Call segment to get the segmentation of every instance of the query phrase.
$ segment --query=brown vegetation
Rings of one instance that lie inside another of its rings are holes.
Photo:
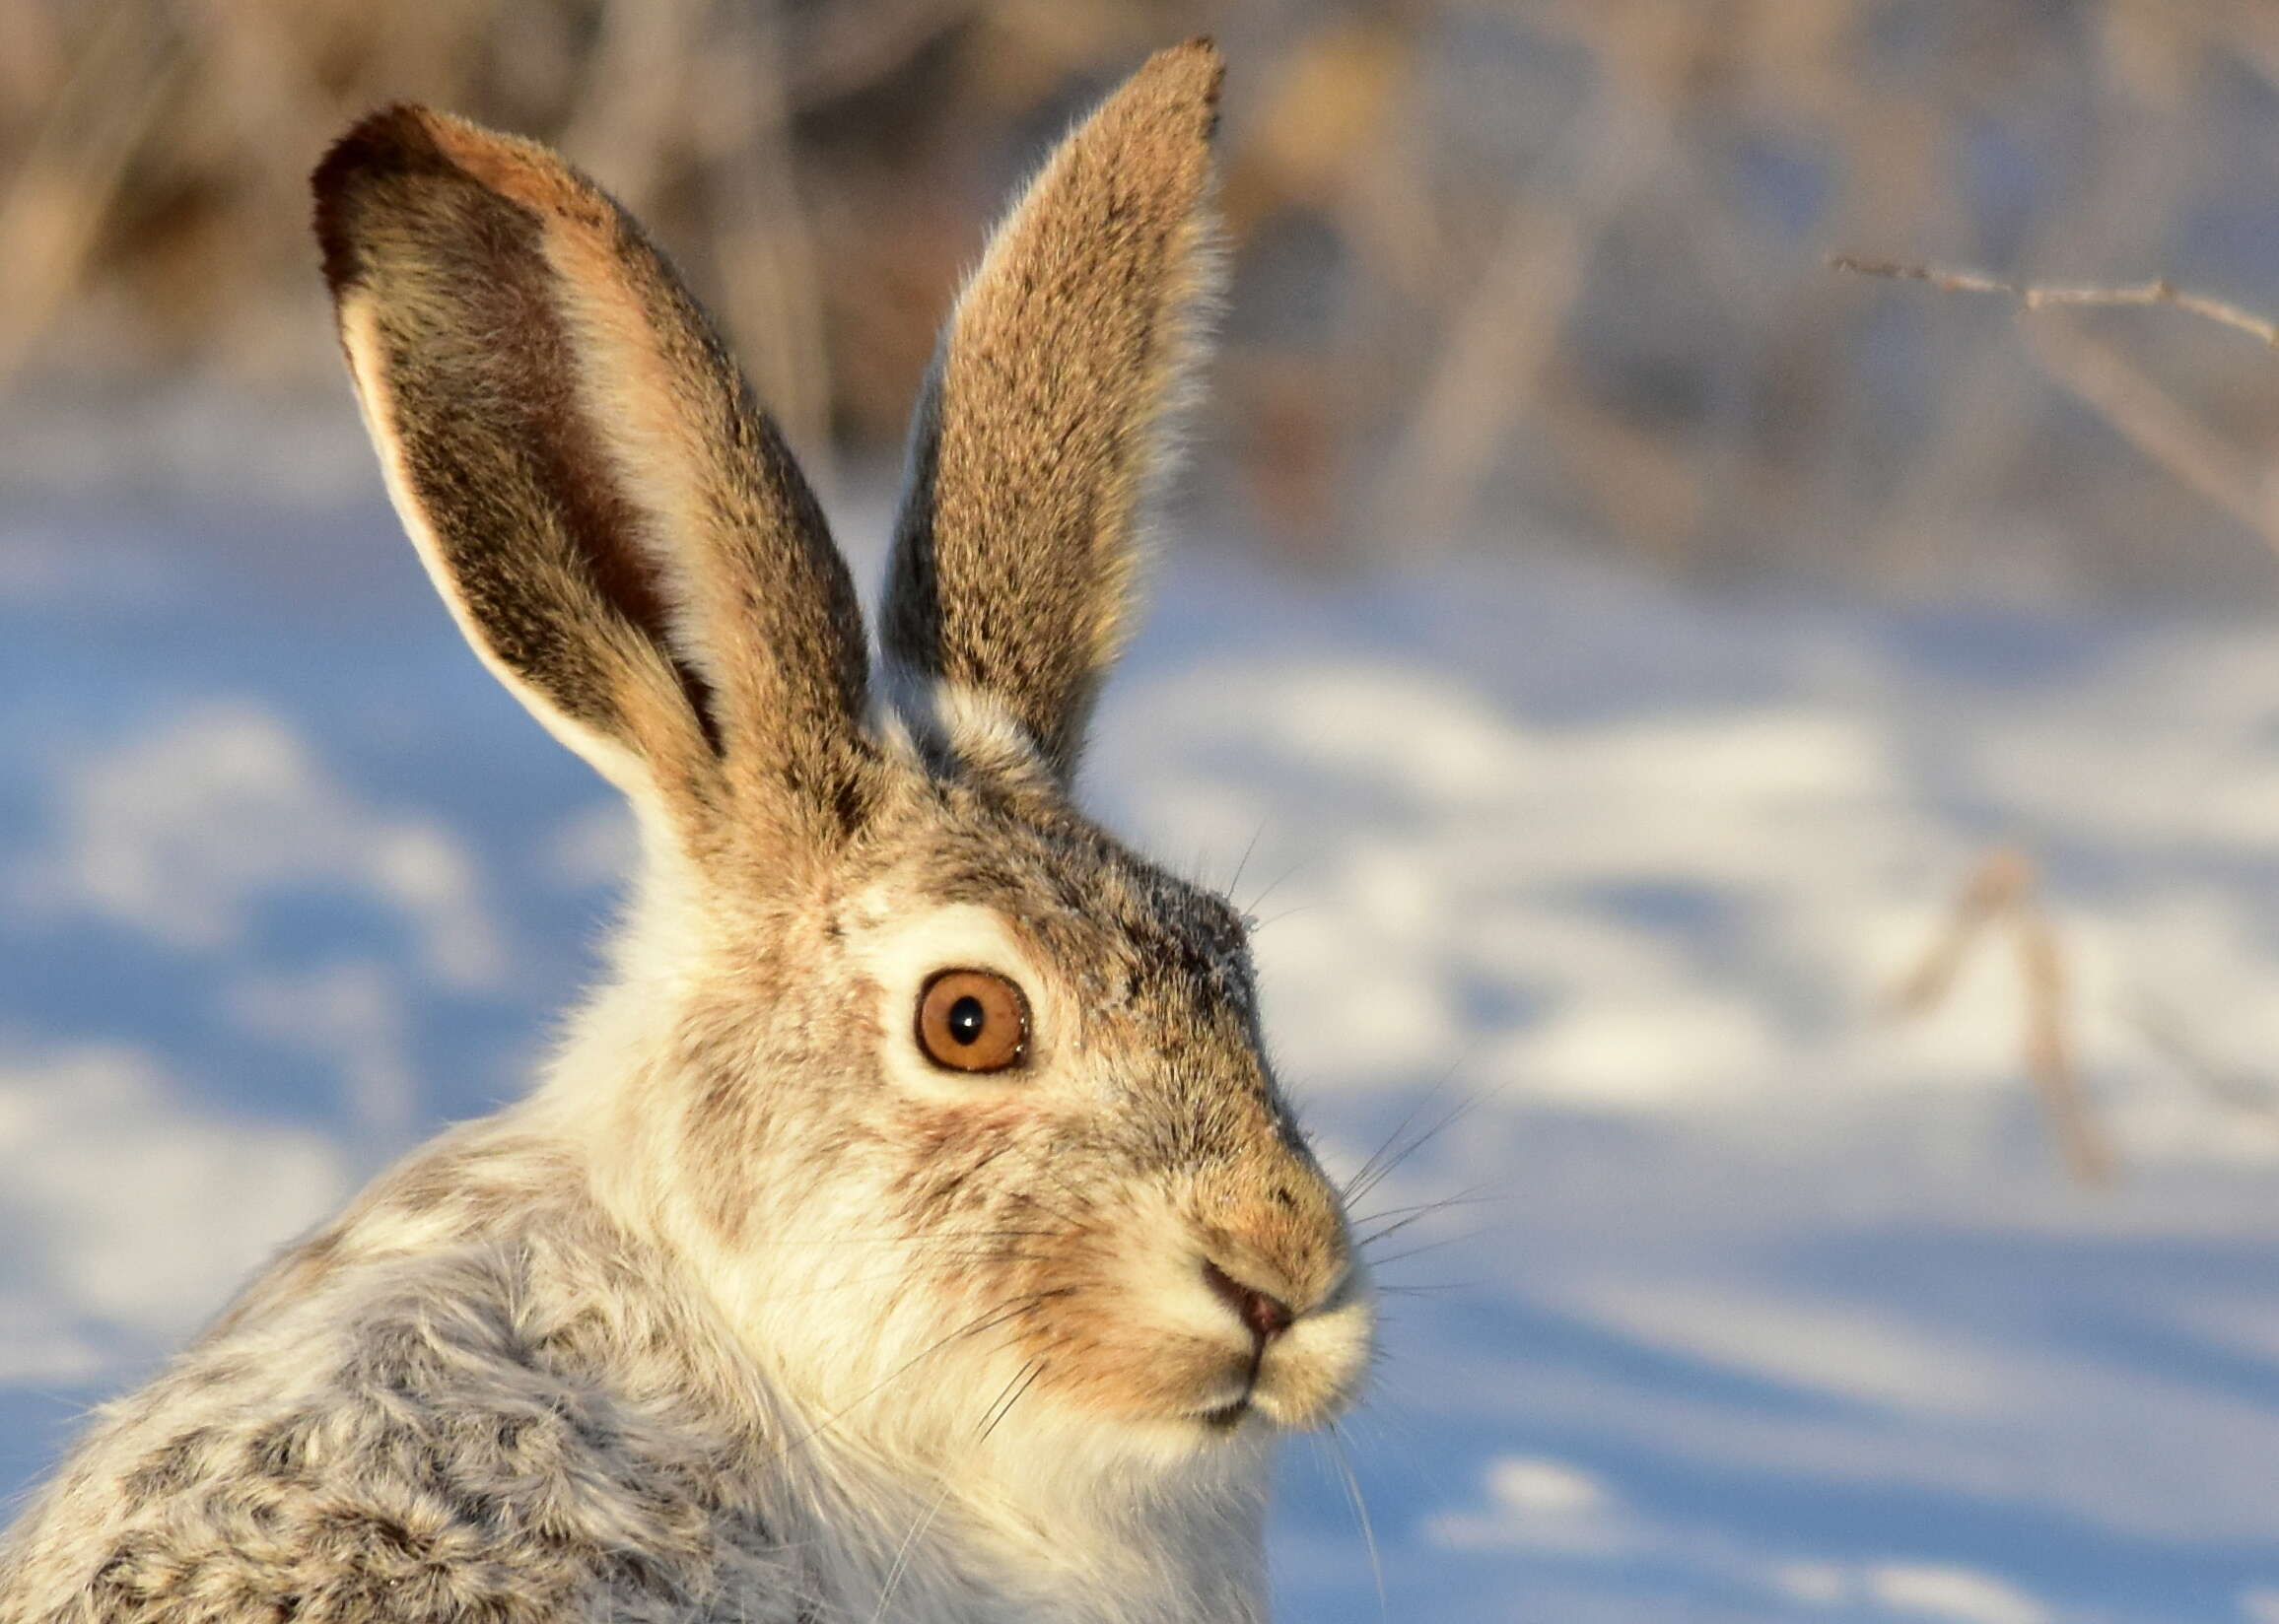
[[[1216,31],[1231,56],[1225,201],[1235,275],[1209,483],[1312,556],[1395,552],[1561,529],[1692,569],[1791,567],[1925,590],[2046,572],[2030,539],[2049,536],[2067,576],[2122,585],[2256,582],[2264,566],[2237,531],[2279,420],[2268,356],[2216,335],[2044,334],[2039,355],[1955,310],[1933,313],[1822,266],[1829,248],[1899,252],[2113,285],[2166,274],[2255,307],[2279,307],[2279,172],[2264,161],[2279,76],[2279,12],[2249,0],[1262,0],[1239,7],[1162,0],[0,0],[0,380],[120,381],[184,371],[272,387],[335,387],[305,229],[304,174],[329,136],[378,102],[421,99],[557,143],[652,222],[733,330],[767,400],[806,450],[895,444],[936,323],[994,199],[1066,117],[1157,42]],[[2151,479],[2078,401],[2133,372],[2214,423],[2231,459],[2191,483]]]
[[[2039,901],[2037,866],[2019,846],[2000,846],[1987,852],[1972,870],[1945,925],[1892,997],[1896,1012],[1908,1018],[1929,1015],[1943,1003],[1977,944],[1993,930],[2007,935],[2016,954],[2023,1068],[2034,1084],[2049,1130],[2074,1181],[2094,1188],[2111,1184],[2118,1175],[2114,1152],[2083,1089],[2073,1061],[2065,956],[2057,933]]]

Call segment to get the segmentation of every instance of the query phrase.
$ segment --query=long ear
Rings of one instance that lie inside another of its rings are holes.
[[[396,507],[431,575],[478,654],[545,725],[641,803],[698,838],[729,808],[807,848],[857,819],[863,799],[865,648],[854,589],[812,495],[701,312],[636,225],[592,184],[545,149],[418,107],[398,106],[369,117],[339,141],[315,171],[316,227],[351,372]]]
[[[1197,346],[1193,329],[1214,268],[1208,209],[1221,59],[1208,39],[1160,51],[1060,146],[997,232],[948,323],[913,426],[910,484],[896,533],[882,614],[882,641],[897,698],[920,728],[955,730],[976,697],[1010,718],[1064,783],[1074,772],[1093,696],[1126,634],[1141,511],[1155,461],[1158,421]]]

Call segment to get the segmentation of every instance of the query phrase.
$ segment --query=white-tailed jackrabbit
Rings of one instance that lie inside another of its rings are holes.
[[[358,124],[315,171],[317,229],[357,392],[401,518],[465,635],[501,681],[638,808],[645,861],[612,968],[531,1099],[427,1146],[279,1260],[155,1383],[106,1409],[0,1553],[5,1624],[569,1624],[573,1621],[1250,1620],[1265,1616],[1261,1522],[1274,1438],[1344,1406],[1368,1360],[1371,1315],[1340,1202],[1298,1133],[1263,1059],[1243,922],[1219,900],[1139,859],[1072,807],[1069,794],[1096,686],[1119,645],[1162,408],[1178,387],[1209,275],[1209,148],[1220,62],[1199,41],[1157,54],[1058,149],[997,234],[955,307],[920,406],[881,617],[880,704],[849,575],[786,448],[668,266],[614,203],[545,150],[411,106]]]

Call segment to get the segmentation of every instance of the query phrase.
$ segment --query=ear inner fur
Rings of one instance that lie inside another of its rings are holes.
[[[348,341],[352,308],[371,342],[349,346],[374,426],[399,473],[398,489],[432,532],[438,580],[493,662],[572,723],[631,748],[656,773],[679,761],[680,799],[724,774],[747,812],[777,823],[799,844],[845,830],[863,811],[864,650],[854,590],[812,496],[704,317],[637,227],[602,193],[542,148],[417,108],[398,107],[364,121],[331,152],[316,173],[318,231]],[[677,730],[638,699],[660,664],[682,693]]]
[[[436,474],[432,463],[414,473],[424,440],[395,432],[396,404],[384,334],[370,301],[351,297],[341,304],[342,339],[388,488],[414,545],[460,629],[487,667],[555,734],[638,801],[706,798],[718,762],[691,718],[681,675],[638,630],[602,600],[588,603],[592,584],[583,573],[560,565],[553,550],[531,546],[522,557],[528,579],[499,583],[497,570],[513,567],[491,560],[458,523],[433,510],[419,480]],[[549,665],[538,656],[541,648],[557,652],[563,665]],[[542,628],[537,641],[518,630],[532,620]]]
[[[546,244],[563,286],[565,320],[579,336],[580,384],[615,481],[648,519],[634,534],[655,558],[678,566],[665,575],[681,594],[672,607],[673,639],[717,693],[730,770],[763,793],[786,762],[803,783],[802,801],[822,807],[843,833],[859,820],[863,780],[856,722],[866,705],[867,653],[855,587],[817,503],[775,425],[762,413],[709,322],[627,216],[599,194],[588,191]],[[691,457],[689,447],[712,447],[715,454]]]
[[[882,620],[884,651],[905,678],[989,692],[1019,720],[1059,778],[1072,775],[1097,683],[1123,642],[1159,417],[1175,392],[1212,271],[1207,204],[1221,65],[1214,47],[1202,39],[1159,53],[1062,145],[998,231],[949,322],[918,409],[912,437],[910,487],[898,524]]]

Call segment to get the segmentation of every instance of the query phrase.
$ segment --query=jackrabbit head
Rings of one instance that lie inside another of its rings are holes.
[[[1137,856],[1075,808],[1070,792],[1096,689],[1130,628],[1132,582],[1166,412],[1193,358],[1213,263],[1208,212],[1219,58],[1202,41],[1159,53],[1059,147],[995,235],[949,319],[920,402],[880,614],[877,697],[857,595],[813,496],[704,316],[638,226],[590,182],[542,148],[412,106],[383,111],[352,130],[317,171],[318,227],[349,367],[398,512],[476,653],[540,721],[631,797],[646,867],[617,956],[617,979],[581,1019],[542,1099],[584,1145],[610,1209],[670,1247],[782,1391],[871,1449],[974,1449],[990,1433],[1128,1472],[1134,1464],[1250,1455],[1280,1427],[1318,1424],[1351,1399],[1368,1357],[1372,1312],[1340,1200],[1298,1131],[1264,1055],[1245,923],[1223,900]]]

